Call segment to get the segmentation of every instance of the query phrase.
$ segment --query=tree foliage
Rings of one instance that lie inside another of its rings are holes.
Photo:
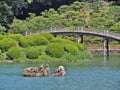
[[[88,2],[80,2],[84,0],[10,0],[2,0],[4,1],[0,1],[0,32],[8,30],[10,27],[10,32],[15,33],[23,33],[27,31],[29,32],[34,31],[46,29],[48,29],[51,27],[56,27],[63,28],[67,27],[70,29],[74,29],[78,27],[86,27],[90,26],[96,28],[100,28],[103,26],[105,26],[105,28],[109,29],[113,26],[120,21],[120,6],[115,6],[109,5],[111,4],[107,2],[103,2],[99,1],[90,3]],[[117,4],[119,2],[116,0]],[[25,19],[23,20],[20,19]],[[5,29],[4,27],[5,25]]]

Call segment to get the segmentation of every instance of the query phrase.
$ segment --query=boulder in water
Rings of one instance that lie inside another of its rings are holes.
[[[48,76],[50,75],[50,69],[48,64],[47,63],[45,69],[43,63],[39,68],[37,67],[29,67],[24,69],[23,76],[28,77],[35,77]]]
[[[54,74],[52,75],[57,76],[65,76],[66,74],[65,70],[63,66],[60,66],[56,68]]]

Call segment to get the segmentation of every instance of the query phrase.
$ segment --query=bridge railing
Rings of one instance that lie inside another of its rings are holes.
[[[52,28],[44,30],[40,30],[29,32],[25,32],[24,35],[26,36],[27,35],[38,34],[44,32],[84,32],[88,33],[99,34],[107,36],[116,37],[114,38],[119,38],[120,40],[120,34],[115,33],[108,30],[102,30],[91,28],[86,28],[88,29],[82,28],[75,29],[73,30],[65,29],[61,28],[63,29],[58,28],[54,27],[56,28]]]
[[[78,30],[74,30],[76,31],[85,32],[92,33],[99,34],[107,36],[117,37],[120,38],[120,34],[107,30],[103,30],[95,29],[86,29],[80,30],[82,29]]]

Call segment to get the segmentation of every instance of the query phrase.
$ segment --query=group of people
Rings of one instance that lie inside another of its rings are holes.
[[[49,64],[46,64],[44,68],[44,65],[42,65],[44,64],[40,65],[39,69],[38,67],[29,67],[24,69],[23,76],[30,77],[36,77],[49,76],[50,74],[50,69]],[[52,73],[51,75],[58,76],[65,76],[66,74],[65,70],[63,66],[60,66],[56,68],[53,75]]]

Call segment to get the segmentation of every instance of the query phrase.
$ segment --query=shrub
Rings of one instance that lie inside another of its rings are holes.
[[[48,44],[48,40],[44,37],[37,35],[29,35],[31,36],[26,36],[20,39],[20,45],[23,47],[25,47],[37,45],[47,45]]]
[[[75,45],[71,44],[65,44],[64,47],[65,51],[66,51],[71,54],[74,55],[78,54],[79,52],[79,50]]]
[[[10,47],[14,46],[18,46],[18,44],[14,39],[8,38],[6,38],[0,41],[0,48],[3,52],[8,50]]]
[[[0,35],[0,40],[4,39],[6,37],[4,35]]]
[[[48,55],[49,55],[53,57],[59,58],[60,57],[64,54],[64,47],[60,44],[56,43],[52,43],[48,45],[46,49],[47,56]]]
[[[44,32],[45,33],[42,33],[39,35],[44,37],[49,41],[50,41],[54,39],[54,36],[52,34]]]
[[[8,50],[7,54],[10,59],[18,59],[21,55],[21,48],[19,47],[12,47]]]
[[[33,46],[34,45],[33,38],[31,35],[30,36],[26,36],[20,39],[20,46],[24,47]]]
[[[73,42],[69,40],[60,38],[61,37],[58,37],[52,40],[53,44],[54,43],[67,44],[65,43],[69,44],[67,43],[72,44],[73,44]]]
[[[39,51],[39,55],[46,54],[45,51],[47,46],[35,46],[31,47],[34,48],[38,50]]]
[[[26,57],[30,59],[37,59],[39,55],[39,50],[35,48],[31,48],[31,50],[30,48],[26,54]]]
[[[0,60],[3,60],[3,54],[1,50],[0,51]]]
[[[87,51],[83,52],[79,52],[77,55],[73,55],[69,53],[65,53],[61,59],[66,60],[73,61],[77,61],[75,60],[79,61],[78,60],[91,59],[93,58],[93,55],[89,52],[85,52]]]
[[[45,37],[37,35],[34,35],[33,37],[33,41],[35,45],[47,45],[48,43],[48,41]]]
[[[86,50],[86,48],[84,44],[76,43],[75,44],[80,51],[82,51]]]
[[[38,50],[39,50],[40,55],[45,54],[45,51],[47,46],[39,46]]]
[[[20,40],[23,36],[20,34],[11,34],[10,33],[9,38],[11,38],[19,42]]]

